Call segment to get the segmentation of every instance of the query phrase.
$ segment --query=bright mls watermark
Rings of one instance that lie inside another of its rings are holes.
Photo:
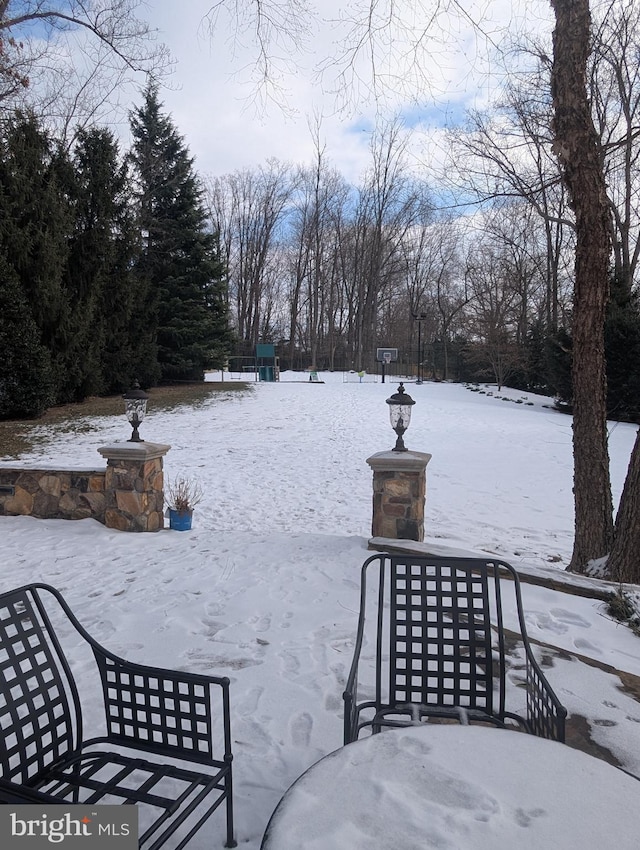
[[[0,848],[8,850],[43,850],[58,847],[69,850],[138,850],[138,812],[136,806],[106,805],[97,806],[83,805],[8,805],[0,806]]]

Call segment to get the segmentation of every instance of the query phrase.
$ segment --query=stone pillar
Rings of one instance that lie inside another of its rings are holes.
[[[164,506],[163,457],[171,446],[141,441],[139,442],[122,442],[99,448],[99,452],[107,461],[105,481],[105,526],[124,531],[156,531],[162,529],[164,524],[163,510]]]
[[[432,456],[426,453],[408,451],[404,452],[389,451],[378,453],[368,458],[367,462],[373,470],[373,505],[372,536],[396,539],[408,539],[422,542],[424,538],[424,512],[426,493],[426,467]]]

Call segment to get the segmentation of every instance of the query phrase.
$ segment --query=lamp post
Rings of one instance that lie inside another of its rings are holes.
[[[125,402],[125,412],[127,419],[132,427],[132,434],[129,440],[131,442],[144,442],[139,435],[138,429],[145,416],[147,403],[149,397],[140,387],[138,381],[136,381],[133,388],[123,395]]]
[[[422,362],[421,339],[421,322],[427,319],[427,313],[423,312],[416,312],[412,314],[413,319],[418,321],[418,350],[417,375],[416,384],[422,384]]]
[[[399,452],[405,452],[409,450],[404,446],[403,436],[409,426],[411,418],[411,409],[415,402],[406,392],[402,383],[400,383],[398,391],[385,401],[389,406],[390,421],[392,429],[396,432],[397,438],[396,443],[392,451]]]

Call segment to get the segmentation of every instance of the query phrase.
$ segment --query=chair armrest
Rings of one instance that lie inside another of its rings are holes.
[[[567,711],[549,683],[535,658],[527,639],[525,643],[526,661],[527,701],[527,720],[532,732],[537,735],[564,743],[565,738],[565,723]]]
[[[500,567],[505,569],[510,573],[514,586],[521,637],[525,651],[526,667],[527,703],[527,720],[529,731],[536,735],[561,742],[565,741],[565,723],[567,711],[558,698],[535,658],[530,644],[525,620],[519,576],[511,565],[501,562]]]
[[[357,705],[358,685],[358,668],[363,638],[364,616],[360,615],[352,662],[343,694],[344,710],[344,745],[358,739],[358,722],[360,711]]]
[[[231,761],[231,746],[228,678],[171,670],[133,663],[114,655],[92,641],[92,648],[101,674],[107,729],[107,739],[111,742],[206,764],[214,760],[214,732],[216,730],[219,742],[217,750],[224,761]]]
[[[343,692],[344,714],[344,744],[348,744],[357,738],[357,722],[358,712],[356,707],[357,685],[357,659],[354,659],[345,689]]]

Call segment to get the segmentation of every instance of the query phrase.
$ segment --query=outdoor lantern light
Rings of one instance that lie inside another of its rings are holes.
[[[138,442],[142,442],[138,430],[139,426],[143,420],[146,412],[147,402],[149,397],[140,387],[138,381],[136,381],[133,388],[123,395],[125,402],[125,411],[127,419],[131,425],[133,430],[129,441]]]
[[[390,420],[391,426],[397,435],[396,444],[392,451],[401,452],[408,451],[403,442],[403,436],[409,426],[411,417],[411,409],[415,402],[406,392],[402,383],[400,383],[398,391],[387,399],[386,402],[389,406]]]

